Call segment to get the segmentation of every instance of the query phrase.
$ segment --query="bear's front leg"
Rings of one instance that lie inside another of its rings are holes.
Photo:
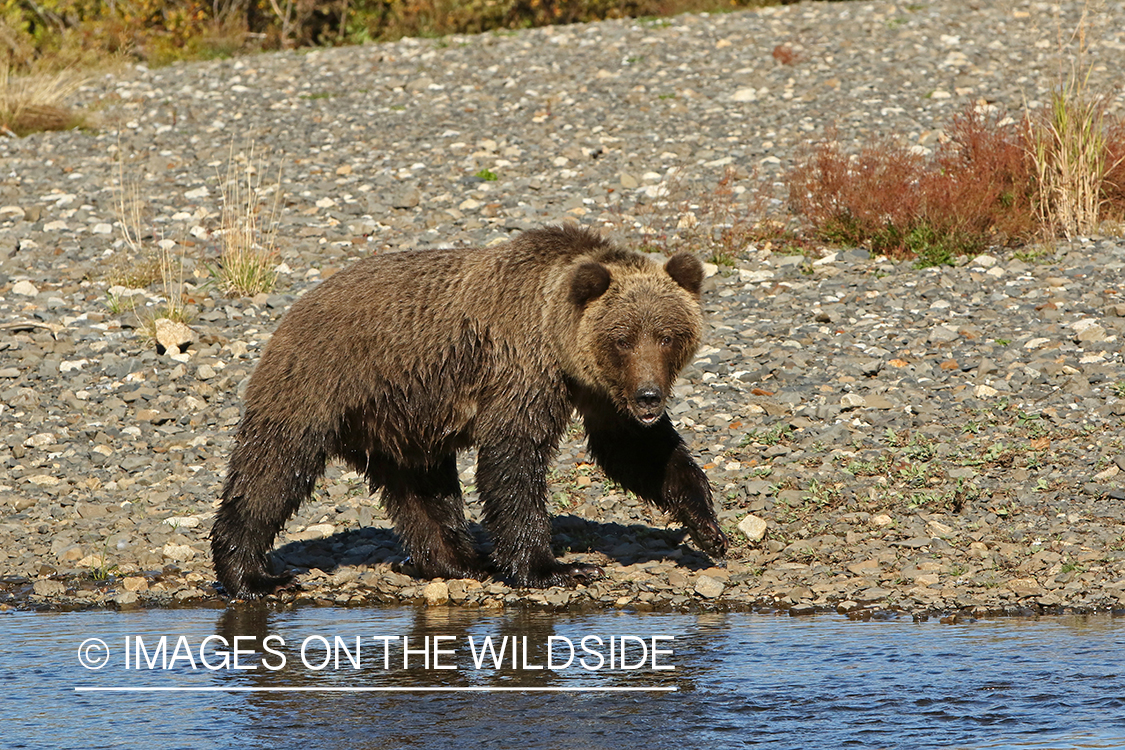
[[[729,539],[719,526],[714,509],[711,490],[707,477],[689,453],[666,413],[654,425],[646,426],[615,410],[606,402],[598,408],[582,409],[591,453],[609,477],[623,487],[671,514],[684,525],[697,545],[712,556],[723,557],[729,546]]]
[[[601,577],[605,573],[595,565],[561,563],[555,558],[551,548],[551,521],[546,509],[546,471],[554,452],[554,444],[536,445],[528,441],[510,438],[504,441],[482,443],[478,448],[477,482],[484,505],[484,523],[494,541],[493,559],[500,575],[521,587],[573,586],[579,581]]]

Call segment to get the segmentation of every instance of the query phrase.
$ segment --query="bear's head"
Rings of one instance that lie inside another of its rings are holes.
[[[696,352],[702,335],[702,316],[699,297],[703,276],[702,264],[694,256],[683,253],[672,256],[662,267],[642,257],[581,262],[569,273],[568,300],[577,321],[567,358],[572,365],[574,378],[608,395],[617,407],[644,425],[655,424],[662,415],[675,378]]]

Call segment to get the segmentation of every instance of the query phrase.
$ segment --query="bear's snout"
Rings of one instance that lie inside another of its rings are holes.
[[[655,384],[646,384],[637,389],[633,397],[637,419],[647,426],[655,423],[660,416],[663,410],[664,394],[660,387]]]

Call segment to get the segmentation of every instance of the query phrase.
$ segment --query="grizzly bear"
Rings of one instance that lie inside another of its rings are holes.
[[[567,585],[603,574],[596,566],[559,563],[552,553],[545,473],[575,409],[584,421],[590,453],[613,481],[672,514],[704,550],[721,557],[729,544],[716,519],[709,484],[664,410],[674,379],[698,348],[703,327],[699,300],[703,265],[690,254],[675,254],[664,265],[618,247],[592,231],[565,225],[530,231],[490,248],[406,251],[367,258],[334,275],[297,301],[278,326],[251,378],[211,538],[216,576],[230,596],[253,597],[272,592],[291,579],[267,571],[267,555],[279,530],[311,492],[329,457],[340,457],[381,491],[385,508],[420,574],[426,577],[483,578],[492,573],[521,587]],[[478,450],[476,479],[483,505],[483,521],[494,542],[491,570],[475,549],[466,523],[455,453],[474,445]]]

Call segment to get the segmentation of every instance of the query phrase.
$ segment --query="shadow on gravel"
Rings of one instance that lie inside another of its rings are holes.
[[[570,515],[552,517],[552,546],[556,555],[563,556],[572,553],[603,555],[612,562],[627,565],[657,561],[670,561],[687,570],[697,571],[713,566],[716,562],[692,546],[685,529],[662,529],[640,524],[625,525],[617,522],[601,522]],[[362,529],[343,531],[321,539],[289,542],[274,550],[275,569],[304,570],[318,569],[330,575],[345,566],[363,565],[372,566],[381,563],[403,563],[408,556],[392,529],[368,527]],[[492,550],[486,530],[478,523],[470,522],[469,529],[479,549],[486,553]]]

